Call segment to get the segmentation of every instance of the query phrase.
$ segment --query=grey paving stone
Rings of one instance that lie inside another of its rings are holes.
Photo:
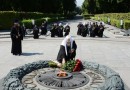
[[[76,58],[78,58],[82,60],[85,60],[99,63],[100,64],[107,66],[111,68],[119,74],[125,83],[128,88],[130,88],[130,70],[130,60],[129,62],[130,56],[130,47],[129,49],[130,43],[130,39],[128,38],[117,38],[108,32],[106,30],[104,34],[110,38],[92,38],[88,37],[84,38],[76,35],[77,31],[77,25],[79,21],[84,22],[84,20],[72,20],[67,22],[71,25],[71,32],[70,34],[74,37],[76,41],[78,46],[77,50],[77,54]],[[23,55],[19,56],[14,56],[10,53],[11,51],[11,39],[9,38],[0,38],[0,73],[0,79],[6,76],[8,72],[12,69],[22,65],[36,61],[43,60],[51,60],[49,59],[55,60],[57,56],[61,42],[62,42],[63,38],[50,38],[50,36],[44,37],[45,36],[40,36],[40,38],[41,39],[35,40],[31,37],[24,39],[22,43],[23,47]]]

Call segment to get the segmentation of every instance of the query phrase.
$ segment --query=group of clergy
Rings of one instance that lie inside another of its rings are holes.
[[[11,29],[11,34],[10,32],[12,43],[11,53],[14,55],[21,55],[22,53],[22,41],[24,36],[25,38],[26,32],[26,27],[23,25],[21,26],[18,20],[15,20],[15,21]],[[50,30],[51,34],[51,37],[56,37],[54,36],[61,37],[66,37],[68,34],[69,36],[70,28],[69,24],[66,24],[64,28],[62,24],[63,23],[56,24],[58,23],[54,23],[54,25],[53,23]],[[39,28],[37,25],[32,25],[33,27],[33,37],[34,39],[38,39],[40,35],[47,35],[47,23],[45,20]],[[41,33],[40,31],[39,29],[41,29]]]
[[[50,30],[49,30],[51,33],[51,37],[63,37],[69,35],[70,31],[70,27],[69,24],[66,24],[64,27],[62,23],[57,24],[59,23],[54,23],[53,25],[52,23]],[[47,23],[45,20],[44,24],[43,22],[40,28],[38,27],[36,26],[38,25],[34,25],[33,30],[34,39],[38,39],[39,37],[39,32],[40,34],[39,29],[41,29],[41,35],[47,35],[47,31],[48,33],[47,28]]]
[[[15,21],[14,24],[11,29],[11,34],[12,46],[11,53],[14,55],[21,55],[22,53],[22,46],[21,41],[22,43],[23,37],[24,37],[26,33],[26,29],[24,25],[22,26],[21,27],[18,21]],[[101,22],[99,25],[96,21],[96,23],[94,22],[93,24],[87,23],[88,24],[84,23],[86,24],[79,23],[77,27],[78,27],[77,35],[80,35],[84,37],[88,36],[93,37],[97,36],[99,37],[103,37],[104,27],[104,26]],[[62,23],[55,23],[53,24],[52,24],[50,29],[51,35],[51,37],[64,37],[68,36],[70,32],[70,28],[69,24],[66,24],[64,27]],[[45,20],[45,23],[44,21],[40,27],[36,26],[38,25],[33,25],[33,37],[34,39],[38,39],[39,37],[39,33],[42,35],[47,35],[48,30],[47,29],[47,23]],[[40,29],[41,29],[41,32],[39,32],[39,28]]]
[[[36,26],[38,25],[33,25],[33,36],[34,34],[33,38],[35,39],[38,39],[39,37],[39,33],[42,35],[46,35],[47,33],[47,21],[44,21],[40,27]],[[41,29],[41,32],[38,30]]]
[[[56,66],[60,67],[68,61],[71,60],[75,60],[77,45],[75,41],[72,37],[68,35],[70,31],[70,28],[68,24],[64,27],[66,28],[63,28],[62,24],[56,25],[58,24],[54,24],[51,30],[51,34],[53,34],[50,36],[54,37],[56,35],[59,37],[63,37],[63,29],[65,33],[64,35],[65,37],[60,46],[60,48],[57,56],[57,60],[55,61],[54,62],[58,65]],[[20,26],[19,22],[17,21],[15,21],[13,27],[12,25],[10,36],[11,34],[12,46],[11,53],[14,55],[19,55],[19,57],[22,53],[22,42],[24,34],[23,35],[24,28]],[[39,33],[38,28],[35,24],[34,26],[34,32],[33,30],[34,35],[34,38],[38,38],[39,37],[36,33],[36,30],[38,34]],[[46,30],[44,26],[46,26],[46,22],[42,23],[42,24],[41,28],[45,30],[40,32],[42,33],[40,34],[45,35],[47,32],[47,28]],[[53,30],[58,30],[54,32]],[[69,29],[69,31],[65,31],[67,30]]]
[[[64,28],[65,33],[64,35],[66,36],[62,42],[60,46],[60,48],[57,56],[57,60],[55,61],[54,61],[57,65],[59,67],[63,66],[61,65],[63,64],[70,60],[75,60],[77,45],[75,41],[72,37],[68,35],[70,33],[65,31],[66,30],[67,30],[69,29],[65,29],[67,28],[71,29],[70,28],[67,24],[65,28]],[[11,29],[11,34],[12,46],[11,53],[14,55],[19,55],[19,57],[22,53],[22,43],[21,43],[23,39],[23,31],[24,27],[23,29],[18,22],[15,22]],[[51,30],[55,30],[53,29],[56,28],[57,28],[57,30],[55,33],[52,31],[51,32],[54,38],[55,34],[56,35],[60,37],[63,37],[63,26],[61,24],[57,27],[55,26],[57,26],[55,23]],[[35,31],[39,31],[38,30],[38,29],[36,25],[34,27],[35,30],[33,33],[37,33]],[[44,34],[42,35],[46,34],[47,31],[41,31],[41,34]],[[38,38],[38,35],[35,35],[34,38]],[[58,30],[61,29],[62,27],[62,33],[61,31],[59,32]],[[44,25],[45,25],[45,23],[41,24]],[[44,27],[41,28],[45,29]]]
[[[59,37],[63,37],[69,35],[70,31],[70,27],[68,23],[67,23],[64,27],[62,23],[56,24],[58,23],[54,23],[54,25],[53,23],[50,31],[51,33],[51,37],[55,37],[55,36]]]
[[[78,28],[77,35],[80,35],[84,37],[88,36],[93,37],[98,36],[99,37],[103,37],[104,27],[103,23],[101,22],[98,24],[97,22],[93,22],[91,25],[91,22],[82,24],[81,21],[77,26]]]

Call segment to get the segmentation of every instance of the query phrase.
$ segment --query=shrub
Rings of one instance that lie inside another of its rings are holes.
[[[106,24],[108,21],[108,19],[107,19],[109,16],[111,25],[113,25],[119,28],[120,28],[120,20],[122,19],[124,22],[124,29],[127,29],[125,30],[130,29],[130,13],[110,13],[106,14],[100,14],[94,15],[96,16],[91,19],[98,20],[99,20],[98,17],[100,17],[100,20],[105,22]]]
[[[27,27],[25,28],[32,28],[32,19],[25,19],[23,21],[22,19],[22,23]],[[35,21],[35,25],[39,26],[47,19],[45,18],[41,18],[39,19],[34,19]],[[56,19],[52,18],[47,18],[49,23],[52,22],[56,21]]]
[[[111,25],[118,27],[119,29],[120,27],[120,20],[115,19],[111,19],[111,23],[110,21]]]
[[[108,23],[108,18],[106,17],[102,17],[101,16],[100,21],[105,21],[103,22]]]
[[[108,13],[106,14],[97,14],[94,16],[99,17],[97,16],[104,17],[108,17],[116,19],[120,19],[118,20],[123,19],[130,20],[130,13]]]
[[[84,19],[91,19],[89,18],[94,17],[94,15],[92,14],[83,14]]]
[[[28,20],[23,20],[22,22],[26,27],[27,28],[32,28],[32,20],[30,19]]]
[[[40,25],[46,20],[47,20],[49,24],[50,23],[58,21],[66,19],[63,17],[61,17],[58,18],[58,17],[53,18],[55,17],[49,18],[51,17],[45,17],[47,18],[34,19],[35,20],[35,24],[38,26],[42,26]],[[28,28],[32,28],[32,19],[25,19],[20,22],[25,25],[27,29]]]
[[[47,19],[43,18],[39,18],[41,19],[36,19],[35,22],[36,25],[39,26]]]
[[[124,27],[126,30],[130,29],[130,21],[124,21]]]
[[[16,19],[20,19],[19,16],[20,15],[15,12],[11,11],[6,12],[0,11],[0,29],[10,29],[14,20]]]
[[[40,24],[46,19],[44,18],[49,17],[48,20],[50,22],[58,21],[58,20],[62,20],[64,18],[63,15],[59,14],[46,14],[38,12],[22,12],[8,11],[0,11],[0,30],[2,30],[6,29],[6,30],[11,28],[12,25],[14,20],[17,19],[21,22],[25,24],[27,28],[31,28],[32,27],[32,23],[31,19],[35,19],[35,23],[38,25],[42,25]],[[58,16],[58,19],[57,18]]]

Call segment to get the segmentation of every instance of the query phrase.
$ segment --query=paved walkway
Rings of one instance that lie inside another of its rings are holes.
[[[108,37],[109,38],[92,38],[88,37],[84,38],[76,35],[77,29],[77,25],[79,21],[85,22],[82,19],[80,20],[72,20],[68,21],[71,27],[71,34],[76,40],[77,46],[78,44],[77,54],[76,58],[78,58],[82,60],[88,60],[86,61],[96,62],[100,64],[105,65],[111,68],[120,74],[121,77],[127,86],[126,87],[130,88],[130,39],[128,38],[118,38],[110,37],[112,33],[105,31],[104,35]],[[6,76],[8,72],[12,69],[25,64],[40,60],[48,60],[52,59],[55,60],[57,56],[61,42],[64,39],[62,38],[50,38],[50,36],[44,37],[46,36],[40,36],[40,39],[36,40],[35,41],[32,37],[28,37],[24,39],[22,44],[23,46],[23,55],[21,56],[14,56],[10,53],[11,45],[11,39],[9,38],[0,38],[0,73],[0,79],[1,79]],[[127,89],[125,90],[130,90],[128,89]]]

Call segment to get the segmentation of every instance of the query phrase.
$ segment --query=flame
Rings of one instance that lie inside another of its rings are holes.
[[[67,72],[63,71],[65,70],[60,70],[57,75],[59,77],[66,77],[67,76]]]

